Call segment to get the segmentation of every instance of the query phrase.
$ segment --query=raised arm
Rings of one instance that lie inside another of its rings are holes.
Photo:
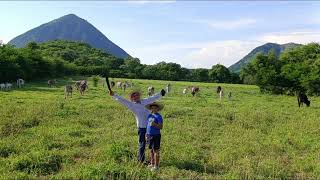
[[[133,103],[126,99],[116,94],[115,94],[112,96],[113,98],[114,99],[123,105],[127,107],[131,110],[133,109]]]
[[[142,99],[141,102],[142,105],[147,105],[152,103],[158,100],[162,97],[160,93],[159,93],[155,95],[147,98]]]
[[[147,105],[152,103],[158,100],[163,96],[164,96],[166,92],[165,91],[163,88],[160,92],[160,93],[157,94],[148,98],[142,99],[141,104],[143,105]]]

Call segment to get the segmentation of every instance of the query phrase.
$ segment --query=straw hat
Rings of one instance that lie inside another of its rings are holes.
[[[160,103],[154,102],[152,103],[145,106],[145,107],[150,110],[151,108],[151,106],[157,106],[159,109],[160,112],[164,107],[164,105]]]

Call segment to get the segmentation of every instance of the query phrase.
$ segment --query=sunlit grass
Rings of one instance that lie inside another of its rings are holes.
[[[30,83],[23,89],[15,89],[9,92],[0,92],[0,171],[1,179],[16,178],[20,179],[31,178],[76,179],[127,178],[133,179],[150,178],[206,178],[210,179],[269,178],[293,178],[318,179],[320,175],[320,112],[319,97],[311,97],[311,107],[298,108],[296,97],[260,94],[257,86],[220,84],[224,89],[225,97],[221,102],[214,90],[219,84],[207,83],[171,82],[173,91],[161,100],[166,106],[161,113],[164,118],[164,128],[162,132],[162,138],[160,172],[154,173],[136,162],[137,138],[136,125],[133,114],[124,107],[113,100],[102,86],[102,78],[96,88],[92,86],[93,82],[89,79],[89,91],[80,97],[79,92],[74,92],[73,97],[65,100],[63,85],[72,83],[81,77],[74,77],[73,81],[69,78],[59,79],[57,88],[47,88],[46,80]],[[157,91],[165,87],[168,81],[140,80],[127,80],[135,83],[135,89],[141,89],[145,97],[148,85],[154,86]],[[194,85],[200,86],[199,96],[193,98],[190,93],[186,96],[182,94],[183,87]],[[115,89],[120,95],[126,97],[130,89],[125,92]],[[230,101],[226,96],[229,91],[233,93]]]

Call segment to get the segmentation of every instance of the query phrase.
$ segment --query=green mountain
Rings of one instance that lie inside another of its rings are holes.
[[[88,44],[95,48],[101,49],[119,58],[126,58],[131,56],[118,46],[111,41],[103,34],[96,28],[87,21],[73,14],[69,14],[49,22],[41,25],[18,36],[13,39],[8,43],[20,48],[31,42],[35,42],[39,43],[44,42],[55,40],[63,40],[83,42]]]
[[[254,49],[248,54],[236,63],[230,66],[229,69],[230,71],[234,72],[239,73],[242,67],[243,67],[250,62],[254,58],[257,53],[267,54],[270,50],[274,50],[274,51],[278,57],[284,50],[297,47],[298,46],[300,46],[300,44],[290,43],[279,45],[281,44],[271,43],[267,43],[263,45],[258,47],[257,47]]]

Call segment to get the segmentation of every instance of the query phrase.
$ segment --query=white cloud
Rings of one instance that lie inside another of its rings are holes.
[[[137,48],[133,50],[131,54],[136,57],[139,57],[142,63],[149,64],[154,64],[160,61],[168,61],[178,63],[184,67],[191,68],[210,68],[214,65],[219,63],[224,65],[228,67],[239,60],[247,54],[254,48],[262,44],[261,42],[253,41],[249,41],[230,40],[226,41],[190,43],[174,43],[164,44],[156,46],[151,47]]]
[[[188,68],[210,68],[217,63],[227,66],[227,67],[235,63],[246,55],[255,48],[269,42],[282,44],[291,42],[305,44],[312,42],[320,42],[320,31],[310,30],[300,30],[288,32],[282,32],[262,34],[247,40],[231,40],[208,42],[184,43],[168,43],[159,45],[136,48],[132,48],[130,54],[136,57],[139,57],[142,63],[147,64],[154,64],[161,61],[174,62]]]
[[[228,67],[236,62],[242,58],[250,52],[254,48],[262,44],[261,42],[255,41],[248,41],[230,40],[225,41],[221,41],[204,44],[202,48],[198,50],[195,50],[189,53],[184,57],[183,62],[187,67],[200,68],[211,68],[212,65],[218,64],[222,64]]]
[[[205,24],[212,28],[217,29],[224,29],[229,30],[243,28],[251,27],[252,25],[256,24],[257,20],[256,19],[248,18],[241,18],[243,19],[229,20],[197,20],[193,22],[195,22]]]
[[[296,30],[298,31],[286,32],[278,32],[265,34],[257,38],[257,40],[265,42],[270,42],[282,44],[287,43],[293,42],[295,43],[306,44],[312,42],[319,42],[320,40],[320,31],[312,30]]]

